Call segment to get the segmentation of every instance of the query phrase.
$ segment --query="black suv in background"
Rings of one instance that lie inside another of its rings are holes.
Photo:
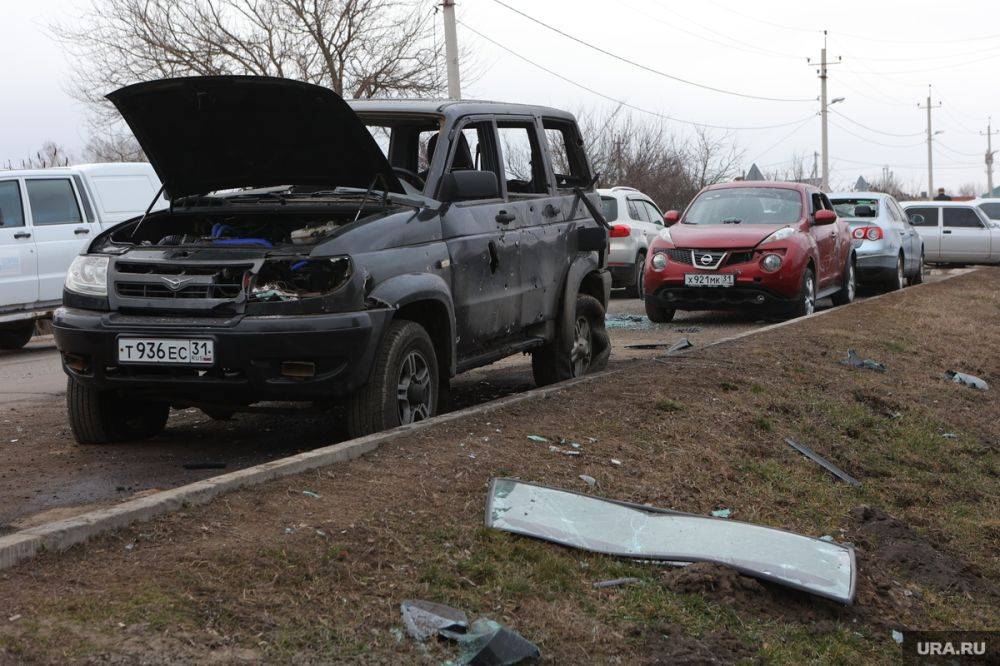
[[[63,307],[54,316],[54,333],[68,379],[68,414],[74,435],[81,444],[150,437],[164,429],[170,407],[197,407],[221,419],[261,401],[299,401],[324,407],[346,402],[348,432],[354,437],[427,418],[440,411],[451,376],[519,352],[531,352],[535,381],[545,385],[604,367],[610,348],[603,321],[611,283],[606,268],[607,232],[574,116],[555,109],[489,102],[394,101],[345,102],[329,89],[290,80],[254,77],[197,77],[152,81],[127,87],[108,95],[135,134],[162,182],[170,207],[121,224],[95,238],[68,271]]]

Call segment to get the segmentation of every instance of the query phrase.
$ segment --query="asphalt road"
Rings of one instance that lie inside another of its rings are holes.
[[[339,415],[238,415],[227,421],[215,421],[194,409],[173,411],[165,433],[150,441],[103,446],[77,446],[73,440],[64,411],[65,380],[52,337],[40,337],[18,352],[0,352],[0,533],[75,515],[81,512],[343,440],[346,436]],[[659,355],[664,351],[630,349],[628,345],[643,343],[673,343],[687,337],[695,347],[769,323],[752,313],[679,313],[672,323],[656,325],[645,319],[641,301],[615,296],[609,308],[608,327],[613,346],[611,367],[620,367],[641,358]],[[528,356],[519,355],[457,377],[453,384],[453,409],[481,403],[533,387]],[[190,465],[214,464],[212,469],[191,469]],[[947,271],[935,271],[930,279],[939,279]]]

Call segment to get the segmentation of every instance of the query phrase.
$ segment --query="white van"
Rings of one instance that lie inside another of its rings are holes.
[[[68,267],[87,241],[111,226],[144,213],[161,189],[159,180],[149,163],[112,163],[17,171],[0,171],[0,349],[18,349],[30,340],[36,320],[48,317],[61,301],[63,284]],[[161,197],[155,203],[154,210],[166,207],[168,203]]]

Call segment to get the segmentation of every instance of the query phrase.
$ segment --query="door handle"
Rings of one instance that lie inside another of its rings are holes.
[[[950,230],[943,230],[942,233],[945,234],[952,234],[952,231]]]
[[[90,230],[87,228],[75,228],[74,233],[78,235],[85,234],[89,234]]]
[[[836,232],[835,231],[831,231],[829,235],[832,238],[836,236]]]
[[[497,223],[505,225],[510,223],[516,219],[515,215],[504,210],[502,210],[495,216],[495,220]]]
[[[13,238],[18,239],[24,239],[31,238],[31,233],[27,232],[18,232],[13,235]]]

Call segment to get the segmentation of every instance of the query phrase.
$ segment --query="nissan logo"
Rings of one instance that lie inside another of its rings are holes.
[[[712,264],[714,260],[711,254],[705,254],[700,257],[700,262],[704,265],[708,265]]]

